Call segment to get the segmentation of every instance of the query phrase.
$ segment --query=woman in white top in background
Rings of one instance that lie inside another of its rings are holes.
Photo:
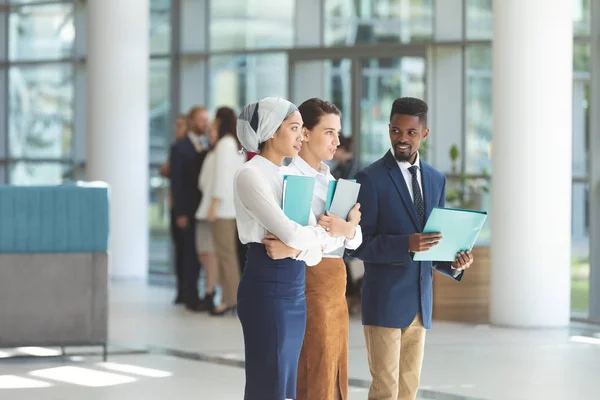
[[[281,168],[284,158],[297,156],[302,146],[302,119],[296,106],[284,99],[267,98],[246,106],[242,111],[238,120],[237,135],[245,150],[259,153],[239,170],[235,179],[235,197],[236,218],[240,241],[248,245],[247,260],[238,291],[238,315],[242,324],[245,346],[245,400],[282,400],[295,398],[298,362],[303,341],[306,321],[306,304],[304,290],[306,265],[314,265],[320,262],[323,248],[330,236],[322,227],[310,226],[304,227],[290,220],[281,209],[283,177]],[[272,233],[288,246],[294,249],[293,257],[274,260],[277,256],[263,242],[267,233]],[[316,220],[311,213],[311,225],[316,225]]]
[[[222,299],[220,305],[211,310],[211,315],[221,316],[235,311],[237,303],[237,291],[240,279],[240,268],[237,253],[237,234],[235,218],[234,195],[234,179],[235,175],[245,162],[245,156],[239,152],[240,146],[236,134],[236,116],[233,110],[227,107],[222,107],[217,110],[210,133],[213,144],[211,165],[212,173],[211,198],[206,200],[210,202],[206,219],[211,223],[212,234],[218,267],[218,275],[216,279],[222,289]]]
[[[360,227],[325,213],[325,205],[330,181],[335,179],[330,172],[328,165],[324,162],[332,159],[339,144],[339,136],[341,129],[341,112],[334,104],[317,98],[312,98],[298,106],[303,120],[304,143],[298,157],[293,158],[289,166],[285,169],[284,174],[314,177],[316,181],[313,195],[312,210],[321,225],[327,229],[342,232],[346,239],[331,238],[336,243],[337,251],[324,255],[322,261],[315,267],[306,270],[306,284],[307,320],[306,331],[299,363],[297,390],[297,400],[346,400],[348,396],[348,351],[349,317],[346,298],[346,268],[342,258],[345,248],[352,250],[357,249],[362,243],[362,232]]]
[[[195,215],[196,223],[196,248],[199,258],[199,263],[204,267],[205,275],[205,296],[208,308],[202,310],[213,313],[215,308],[214,301],[215,287],[218,277],[218,264],[214,244],[211,224],[208,219],[208,214],[213,196],[214,186],[215,162],[215,153],[213,150],[218,134],[211,129],[208,129],[208,137],[210,149],[204,160],[198,179],[198,188],[202,194],[202,198]]]

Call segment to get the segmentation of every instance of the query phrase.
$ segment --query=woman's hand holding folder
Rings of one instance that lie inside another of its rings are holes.
[[[327,210],[326,215],[321,215],[319,219],[318,224],[329,233],[330,236],[337,237],[344,237],[348,239],[353,239],[356,233],[356,227],[360,222],[361,218],[360,205],[358,202],[352,209],[348,215],[348,221],[345,221],[341,218],[332,214],[330,214]]]

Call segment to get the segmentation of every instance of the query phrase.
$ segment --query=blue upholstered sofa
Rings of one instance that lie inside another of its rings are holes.
[[[108,269],[107,260],[109,225],[109,187],[102,183],[78,183],[58,186],[28,187],[0,185],[0,347],[96,345],[103,345],[106,354],[107,331]]]

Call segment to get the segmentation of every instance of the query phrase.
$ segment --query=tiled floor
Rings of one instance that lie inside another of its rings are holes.
[[[228,399],[242,399],[244,376],[240,361],[243,357],[243,346],[240,326],[236,317],[217,318],[193,314],[171,305],[172,295],[170,289],[131,282],[112,283],[110,322],[111,353],[108,364],[104,364],[98,355],[89,355],[90,351],[99,353],[99,349],[68,349],[67,357],[0,359],[0,399],[40,399],[65,400],[136,399],[151,400],[172,397],[178,400]],[[421,398],[434,399],[524,399],[591,400],[600,398],[600,327],[576,325],[567,330],[534,331],[505,329],[444,323],[435,323],[427,338],[426,353],[423,369]],[[366,400],[369,375],[360,320],[352,320],[350,334],[350,374],[352,387],[349,400]],[[0,358],[11,355],[9,351],[0,349]],[[37,349],[20,349],[17,353],[33,352]]]

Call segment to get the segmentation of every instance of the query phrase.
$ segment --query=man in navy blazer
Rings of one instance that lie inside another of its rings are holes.
[[[208,302],[204,302],[199,298],[198,289],[198,282],[200,266],[196,248],[196,240],[195,215],[201,200],[202,194],[198,187],[199,175],[208,150],[208,141],[205,135],[208,125],[208,110],[202,106],[194,106],[188,114],[189,124],[191,129],[186,136],[178,140],[171,148],[169,159],[169,174],[171,195],[173,200],[173,214],[176,226],[176,236],[180,242],[181,250],[181,269],[177,275],[178,296],[175,303],[184,303],[187,309],[191,311],[206,311],[209,307]]]
[[[383,157],[357,174],[357,182],[361,184],[358,201],[361,205],[362,216],[363,244],[351,254],[365,263],[362,298],[362,316],[370,370],[373,380],[368,396],[369,400],[415,400],[419,384],[424,347],[425,331],[431,327],[432,303],[432,275],[434,269],[460,282],[466,268],[473,263],[471,252],[459,253],[453,263],[438,263],[413,261],[413,253],[424,251],[438,244],[441,238],[439,233],[422,233],[425,222],[434,207],[444,207],[446,183],[445,176],[420,159],[418,151],[421,141],[427,138],[429,131],[427,127],[427,104],[421,100],[413,98],[399,98],[394,101],[390,116],[389,133],[392,147]]]

